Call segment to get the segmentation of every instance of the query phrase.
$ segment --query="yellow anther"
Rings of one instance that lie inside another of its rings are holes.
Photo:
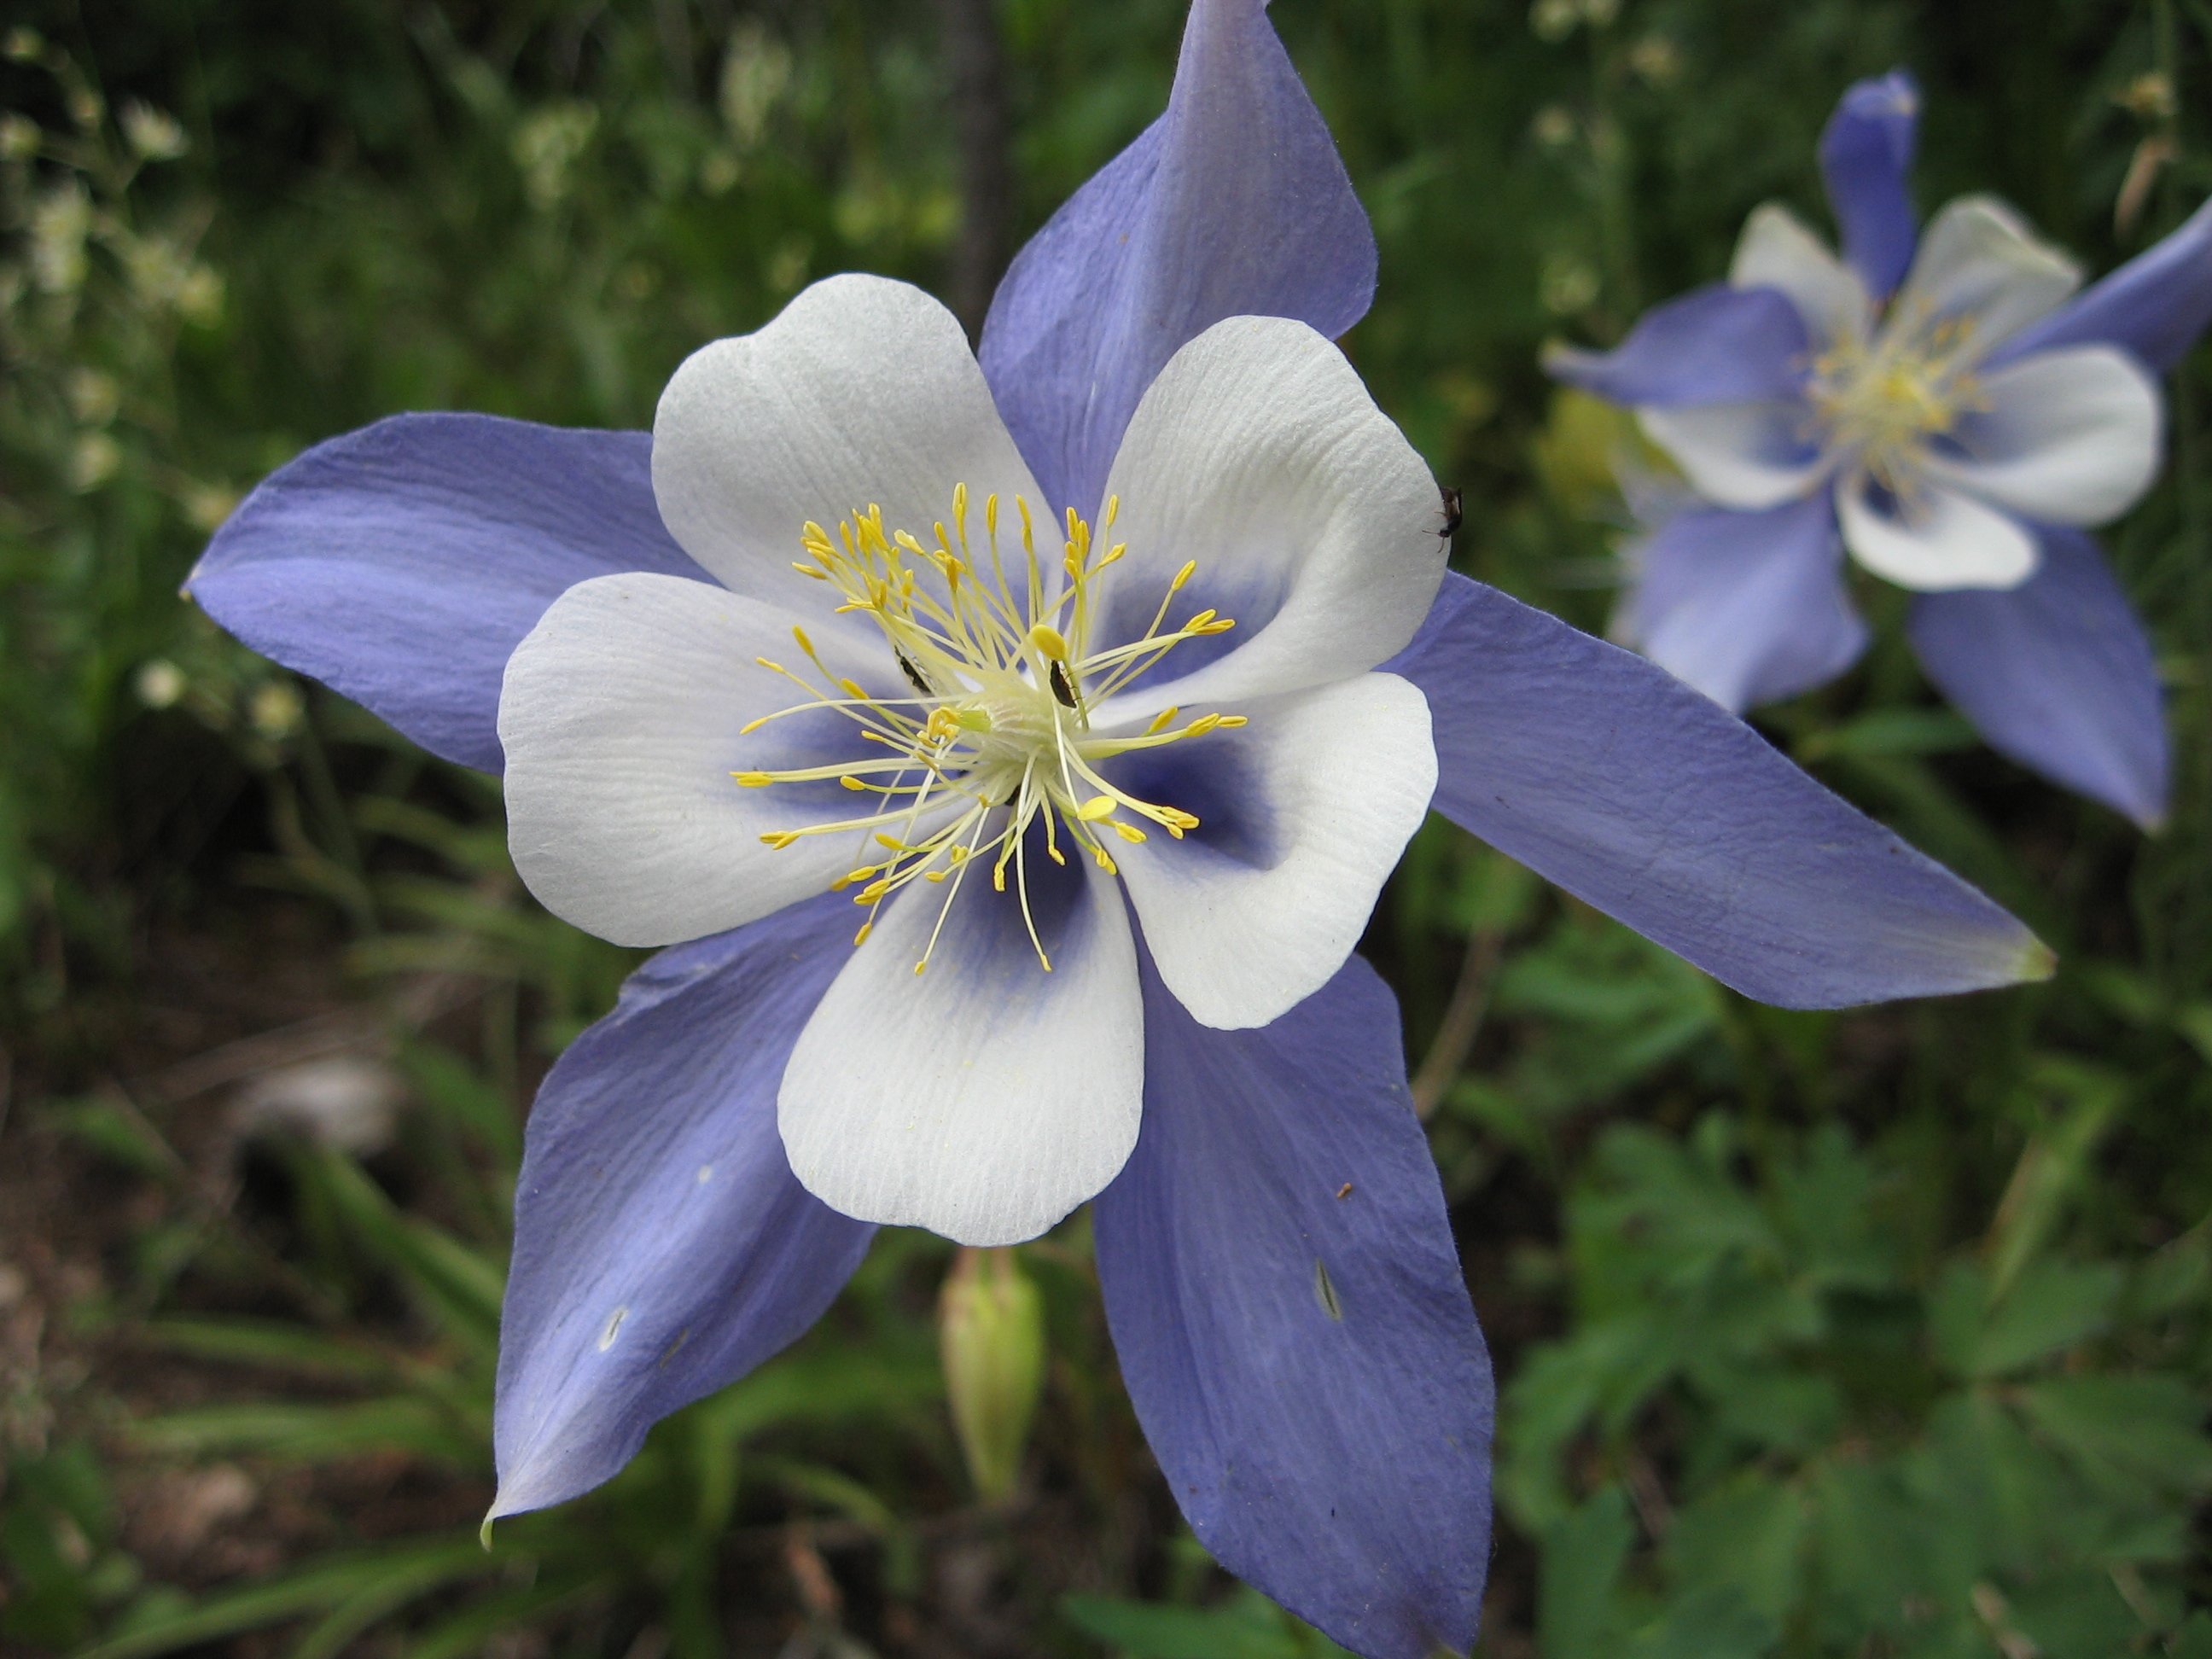
[[[1121,821],[1113,821],[1112,827],[1117,835],[1126,842],[1140,843],[1148,839],[1144,831],[1133,825]]]
[[[799,838],[797,832],[787,831],[763,832],[759,837],[762,842],[773,848],[781,849],[788,847]]]
[[[1223,717],[1218,714],[1208,714],[1194,720],[1187,729],[1187,736],[1200,736],[1213,730],[1221,724]]]
[[[895,853],[902,853],[907,850],[907,844],[897,837],[884,832],[878,832],[873,838],[878,844]]]
[[[1100,794],[1090,798],[1079,807],[1077,815],[1081,821],[1096,823],[1109,817],[1116,809],[1118,803],[1109,796]]]
[[[1047,624],[1040,623],[1030,629],[1029,640],[1040,653],[1051,661],[1065,663],[1068,659],[1069,648],[1066,641],[1058,631]]]
[[[1126,555],[1127,549],[1127,543],[1117,543],[1111,547],[1107,553],[1098,562],[1097,568],[1101,570],[1118,562]]]
[[[987,532],[994,536],[997,532],[999,514],[999,497],[996,493],[992,493],[986,497],[985,511]]]
[[[794,625],[793,630],[794,639],[799,645],[802,652],[811,659],[815,655],[815,651],[810,638],[803,628]]]
[[[1102,531],[1109,529],[1117,520],[1121,501],[1118,493],[1109,496],[1099,526]]]
[[[847,884],[866,881],[879,873],[881,866],[864,866],[848,872],[840,879]]]
[[[1178,707],[1170,705],[1156,715],[1146,729],[1146,735],[1156,735],[1170,725],[1181,712]]]
[[[864,905],[872,904],[885,896],[890,889],[887,880],[878,879],[861,890],[854,897],[854,903]]]
[[[756,660],[757,665],[772,672],[782,674],[789,672],[781,665],[764,656],[757,656]]]
[[[1099,867],[1109,875],[1118,873],[1118,866],[1102,846],[1094,846],[1091,849],[1096,861]]]
[[[1197,568],[1195,560],[1190,560],[1183,564],[1171,580],[1169,592],[1172,592],[1180,591],[1194,576]]]
[[[842,678],[837,681],[838,686],[850,696],[864,702],[869,701],[869,694],[855,681],[850,678]]]
[[[1249,725],[1249,718],[1240,715],[1221,715],[1217,721],[1218,729],[1232,729],[1240,728]]]
[[[830,580],[829,574],[823,569],[813,565],[799,562],[793,562],[792,568],[800,575],[814,580],[826,581]]]
[[[1208,607],[1195,613],[1184,623],[1184,631],[1188,633],[1204,633],[1217,614],[1213,609]]]
[[[748,722],[739,728],[739,736],[749,735],[768,723],[768,717],[763,716]]]
[[[770,774],[760,771],[750,771],[732,774],[740,786],[747,787],[761,787],[769,786],[775,781]]]
[[[855,947],[864,944],[872,932],[872,920],[863,923],[854,936],[854,944]]]
[[[849,791],[862,792],[869,787],[860,779],[849,774],[839,777],[838,781],[841,786]]]

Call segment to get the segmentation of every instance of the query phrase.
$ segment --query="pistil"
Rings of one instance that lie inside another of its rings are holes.
[[[832,709],[856,724],[855,742],[875,749],[844,764],[732,773],[744,787],[832,780],[874,802],[867,813],[763,835],[776,848],[814,835],[854,834],[866,851],[832,884],[868,911],[854,944],[865,943],[884,899],[918,879],[945,886],[945,897],[915,972],[924,971],[969,869],[988,862],[994,890],[1006,891],[1009,869],[1031,943],[1045,971],[1052,968],[1030,906],[1026,865],[1030,826],[1041,818],[1046,856],[1065,866],[1061,838],[1115,874],[1105,832],[1127,845],[1146,840],[1146,822],[1178,839],[1200,823],[1195,815],[1121,791],[1098,772],[1103,761],[1245,725],[1245,717],[1212,712],[1185,720],[1170,707],[1135,737],[1103,738],[1090,732],[1092,712],[1188,640],[1228,632],[1234,622],[1205,608],[1170,628],[1166,617],[1197,568],[1188,562],[1172,578],[1146,632],[1135,641],[1091,651],[1099,574],[1127,556],[1124,542],[1101,548],[1091,525],[1070,508],[1050,592],[1028,502],[1014,498],[1019,532],[1018,581],[1009,575],[996,495],[983,501],[983,557],[970,548],[969,489],[962,483],[952,493],[951,521],[933,524],[931,540],[887,526],[878,505],[839,521],[835,536],[813,520],[803,526],[798,572],[831,588],[837,612],[866,613],[881,630],[911,696],[880,696],[830,671],[802,628],[793,632],[810,675],[763,657],[760,665],[799,686],[806,698],[746,724],[744,734],[793,714]],[[1108,501],[1099,530],[1109,536],[1120,512],[1118,498]],[[923,830],[933,808],[950,811],[947,822]]]

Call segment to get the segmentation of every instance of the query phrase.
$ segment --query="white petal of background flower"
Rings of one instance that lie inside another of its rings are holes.
[[[1735,288],[1769,286],[1784,292],[1805,319],[1815,352],[1837,341],[1864,339],[1872,322],[1873,303],[1861,278],[1794,216],[1778,204],[1766,204],[1755,210],[1747,222],[1735,253],[1729,280]]]
[[[1437,775],[1427,702],[1417,688],[1392,674],[1369,673],[1334,685],[1246,704],[1249,726],[1216,737],[1217,750],[1193,758],[1236,790],[1227,845],[1208,840],[1206,823],[1180,842],[1159,835],[1117,854],[1146,945],[1166,986],[1202,1024],[1229,1029],[1266,1025],[1318,990],[1338,971],[1358,940],[1383,882],[1425,816]]]
[[[1919,328],[1931,318],[1969,319],[1977,356],[2030,322],[2057,308],[2081,283],[2081,267],[2065,253],[2036,236],[2012,208],[1994,198],[1973,195],[1950,202],[1931,220],[1890,313],[1890,328]]]
[[[818,891],[856,860],[855,836],[809,836],[781,851],[762,844],[761,834],[849,814],[855,798],[830,785],[814,799],[740,787],[731,775],[738,768],[836,763],[859,749],[841,716],[815,713],[741,738],[738,729],[756,716],[805,700],[797,687],[758,665],[756,657],[794,658],[792,615],[760,601],[684,578],[639,572],[592,579],[562,594],[508,661],[498,715],[511,850],[525,882],[546,907],[578,927],[621,945],[661,945],[733,927]],[[889,657],[825,638],[818,642],[834,672],[881,681]]]
[[[801,526],[809,519],[833,527],[840,518],[880,503],[886,523],[930,542],[933,523],[951,519],[953,485],[965,482],[978,510],[988,494],[1000,493],[1011,521],[1015,495],[1022,494],[1042,521],[1053,516],[1004,425],[957,319],[935,299],[908,283],[848,274],[814,283],[760,331],[711,343],[684,361],[661,396],[653,428],[653,473],[656,500],[670,532],[690,555],[732,588],[804,609],[831,627],[822,586],[795,574]]]
[[[1959,490],[1928,482],[1917,491],[1910,511],[1902,514],[1883,512],[1868,500],[1869,480],[1862,474],[1839,482],[1837,492],[1839,521],[1847,549],[1863,568],[1899,586],[1919,591],[2013,587],[2032,574],[2037,561],[2036,546],[2028,533],[2010,517]]]
[[[1143,1090],[1143,1022],[1134,946],[1118,883],[1095,870],[1055,872],[1058,910],[1040,905],[1040,929],[1054,971],[1042,972],[1012,895],[994,893],[980,867],[958,894],[924,974],[915,973],[945,901],[940,888],[919,884],[897,896],[832,985],[801,1035],[781,1082],[778,1123],[798,1179],[831,1207],[864,1220],[923,1226],[965,1244],[1002,1245],[1037,1236],[1109,1183],[1136,1144]]]
[[[1638,410],[1637,417],[1646,434],[1676,462],[1701,496],[1718,505],[1742,510],[1762,510],[1807,494],[1825,474],[1828,460],[1805,441],[1812,415],[1805,403],[1753,403]]]
[[[1929,454],[1922,465],[1926,474],[2032,518],[2077,526],[2101,525],[2132,507],[2155,478],[2161,456],[2162,406],[2158,386],[2132,358],[2110,346],[2069,348],[2027,357],[1978,378],[1988,408],[1970,416],[1956,434],[1972,459]]]
[[[1440,492],[1424,461],[1376,404],[1340,350],[1304,323],[1243,316],[1219,323],[1180,349],[1144,395],[1110,471],[1107,491],[1121,503],[1110,539],[1127,543],[1128,555],[1102,577],[1100,642],[1138,635],[1179,567],[1195,559],[1198,571],[1184,594],[1191,607],[1212,607],[1237,620],[1227,655],[1176,681],[1156,676],[1099,714],[1103,724],[1174,702],[1192,705],[1324,684],[1370,670],[1408,644],[1435,598],[1445,565]]]

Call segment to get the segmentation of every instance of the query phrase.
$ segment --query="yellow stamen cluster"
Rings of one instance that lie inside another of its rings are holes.
[[[971,868],[988,864],[994,890],[1006,891],[1010,867],[1030,939],[1046,971],[1051,967],[1030,909],[1024,848],[1031,823],[1040,819],[1047,856],[1065,866],[1064,838],[1111,874],[1117,869],[1105,837],[1145,842],[1144,822],[1179,838],[1200,822],[1188,811],[1138,799],[1108,781],[1097,767],[1111,757],[1245,725],[1243,716],[1164,709],[1140,734],[1103,738],[1090,731],[1092,712],[1186,640],[1225,633],[1234,622],[1205,608],[1170,627],[1167,614],[1196,572],[1194,561],[1176,573],[1144,635],[1132,642],[1091,651],[1100,574],[1125,557],[1126,543],[1099,549],[1090,524],[1069,509],[1056,563],[1041,559],[1030,506],[1017,495],[1019,554],[1000,547],[999,496],[984,499],[981,556],[970,546],[969,490],[953,489],[951,520],[934,523],[930,540],[888,526],[876,505],[839,522],[835,534],[811,520],[803,526],[799,572],[832,588],[837,613],[861,612],[878,627],[906,684],[890,696],[833,672],[803,629],[793,632],[810,673],[763,658],[761,666],[799,685],[808,699],[748,723],[747,734],[774,720],[827,708],[847,716],[873,750],[847,764],[732,774],[743,787],[830,781],[875,800],[866,814],[763,835],[770,847],[785,848],[808,836],[851,834],[858,838],[854,866],[831,884],[869,912],[854,944],[866,941],[882,902],[916,879],[946,886],[945,900],[915,972],[925,969],[954,899]],[[1100,529],[1111,533],[1119,499],[1108,501]]]
[[[1910,499],[1917,486],[1918,463],[1929,441],[1954,433],[1963,416],[1989,407],[1972,370],[1981,354],[1971,318],[1933,318],[1923,310],[1917,316],[1893,317],[1872,343],[1856,337],[1838,342],[1814,361],[1810,393],[1818,429],[1807,435],[1831,448],[1850,448],[1876,482],[1899,499]]]

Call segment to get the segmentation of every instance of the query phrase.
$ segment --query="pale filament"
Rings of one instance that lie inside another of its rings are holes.
[[[988,863],[995,890],[1006,891],[1009,866],[1030,939],[1046,972],[1052,967],[1030,908],[1025,845],[1031,823],[1041,818],[1046,855],[1063,866],[1062,837],[1115,874],[1105,831],[1130,844],[1147,839],[1139,818],[1179,839],[1200,821],[1187,811],[1138,799],[1102,776],[1099,762],[1246,724],[1244,716],[1210,713],[1183,721],[1179,708],[1164,708],[1140,734],[1109,738],[1091,733],[1091,711],[1187,640],[1225,633],[1235,623],[1205,608],[1169,628],[1167,614],[1197,568],[1187,562],[1170,582],[1147,630],[1134,642],[1091,651],[1098,574],[1126,556],[1126,543],[1097,550],[1091,525],[1069,509],[1056,573],[1045,568],[1027,501],[1013,499],[1020,529],[1018,574],[1009,575],[995,494],[983,501],[984,555],[979,561],[969,542],[968,488],[954,487],[951,524],[935,522],[928,545],[909,531],[888,528],[877,505],[839,522],[835,537],[813,520],[802,527],[799,574],[827,584],[837,596],[836,612],[864,612],[878,624],[913,695],[885,698],[831,672],[803,629],[793,634],[811,675],[761,657],[761,666],[794,683],[806,699],[747,723],[744,734],[788,715],[831,708],[856,724],[855,741],[877,750],[842,764],[732,774],[746,787],[830,780],[874,801],[867,812],[762,836],[779,849],[808,836],[851,834],[860,838],[853,868],[830,883],[868,912],[854,944],[866,942],[883,901],[917,879],[945,886],[945,897],[915,971],[923,972],[969,869]],[[924,833],[918,828],[926,810],[956,802],[949,821]],[[1100,528],[1110,533],[1120,504],[1109,499]]]
[[[1990,404],[1972,369],[1981,356],[1972,318],[1934,317],[1923,302],[1913,315],[1893,315],[1871,343],[1855,337],[1839,340],[1814,359],[1809,395],[1815,414],[1815,430],[1806,435],[1832,449],[1854,453],[1868,474],[1901,502],[1909,503],[1919,488],[1920,465],[1929,441],[1953,434],[1965,414],[1987,410]]]

